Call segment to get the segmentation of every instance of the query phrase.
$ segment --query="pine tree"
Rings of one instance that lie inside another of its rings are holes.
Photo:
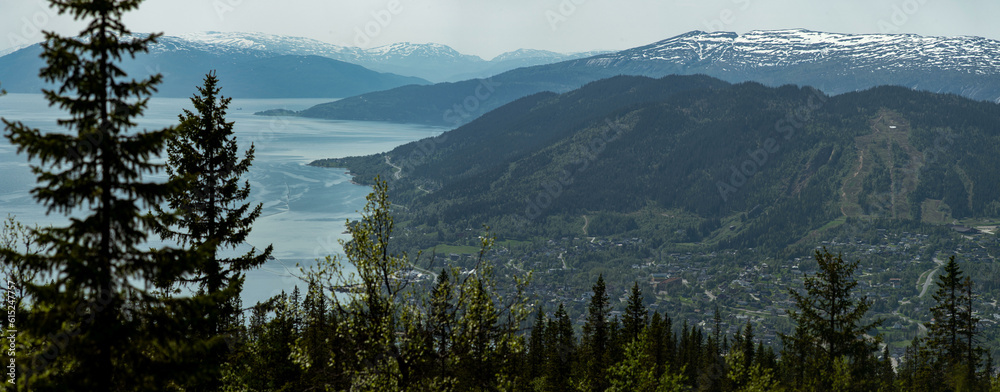
[[[945,273],[938,278],[938,288],[933,297],[938,303],[930,309],[934,320],[929,329],[928,344],[936,357],[935,366],[947,375],[948,382],[953,389],[969,388],[980,383],[978,372],[981,360],[982,351],[976,339],[978,319],[973,314],[973,301],[972,280],[964,276],[953,255],[943,267]]]
[[[959,364],[964,360],[966,348],[959,333],[962,328],[962,301],[963,289],[962,285],[963,273],[952,255],[943,267],[944,273],[940,275],[937,283],[938,287],[933,296],[937,304],[929,309],[935,321],[929,326],[929,344],[936,352],[938,360],[942,361],[949,367]]]
[[[335,378],[331,371],[330,360],[334,351],[333,347],[342,345],[336,334],[336,322],[333,315],[328,308],[326,294],[316,282],[309,282],[308,292],[302,304],[302,321],[300,337],[294,344],[293,360],[301,367],[304,385],[321,386],[325,388],[333,384]]]
[[[713,313],[713,334],[715,343],[720,345],[717,350],[721,353],[728,350],[727,344],[723,341],[722,336],[722,326],[721,328],[722,321],[719,307],[717,302],[715,303]]]
[[[624,341],[626,344],[631,341],[638,339],[640,333],[646,326],[648,319],[648,314],[643,302],[642,293],[637,282],[634,282],[627,303],[625,313],[623,316]]]
[[[976,386],[980,384],[982,380],[978,380],[978,374],[977,370],[980,365],[982,355],[985,350],[978,346],[977,333],[978,318],[974,316],[973,305],[974,299],[972,278],[967,276],[963,282],[964,291],[962,318],[962,328],[959,332],[963,339],[966,349],[965,365],[967,372],[966,376],[972,386]]]
[[[876,374],[878,381],[878,392],[891,392],[896,390],[896,379],[892,364],[888,344],[883,349],[882,355],[877,368]]]
[[[654,369],[654,375],[658,377],[663,374],[665,367],[665,358],[664,339],[665,331],[662,317],[658,311],[655,311],[650,319],[650,323],[648,328],[649,332],[645,336],[643,347],[649,352],[648,356],[653,359]]]
[[[535,319],[530,333],[528,350],[527,363],[528,378],[532,380],[542,376],[544,367],[546,362],[546,339],[547,334],[545,314],[541,305],[538,305]]]
[[[449,368],[449,360],[451,355],[452,337],[456,322],[455,318],[456,312],[454,301],[453,285],[447,269],[442,269],[435,286],[432,290],[429,309],[430,313],[427,322],[431,336],[433,357],[435,357],[435,372],[441,377],[453,377],[452,373]]]
[[[258,362],[251,377],[255,382],[256,386],[255,390],[300,390],[299,385],[301,374],[301,368],[292,361],[292,348],[299,337],[298,303],[299,299],[297,287],[290,296],[283,292],[262,308],[273,311],[274,317],[262,325],[255,347],[255,352]]]
[[[562,304],[561,303],[554,316],[548,323],[546,330],[547,341],[545,390],[550,391],[562,391],[569,390],[572,368],[576,355],[572,324]]]
[[[752,325],[748,319],[743,332],[742,341],[742,345],[739,349],[743,352],[745,363],[745,368],[749,369],[756,359],[754,345],[754,335]]]
[[[604,391],[607,387],[607,379],[605,372],[608,366],[611,335],[608,322],[609,308],[609,298],[607,294],[603,275],[600,275],[592,288],[593,291],[586,321],[583,327],[582,345],[585,352],[586,366],[584,379],[591,391]]]
[[[32,169],[40,176],[33,196],[50,211],[68,214],[82,211],[65,226],[36,231],[39,244],[50,251],[34,255],[4,254],[21,271],[37,271],[45,278],[24,284],[33,299],[32,309],[20,325],[22,335],[45,344],[40,350],[21,360],[34,365],[19,374],[19,382],[32,390],[147,391],[174,389],[207,377],[191,359],[224,343],[220,338],[202,342],[187,335],[190,330],[201,328],[202,316],[214,303],[202,297],[169,298],[151,291],[150,287],[167,285],[202,268],[203,254],[174,249],[150,249],[144,244],[156,218],[143,212],[179,190],[178,182],[160,183],[143,179],[163,166],[149,162],[151,157],[159,155],[173,130],[133,131],[135,118],[142,115],[161,75],[142,80],[130,79],[117,63],[144,52],[160,35],[132,36],[122,22],[123,13],[136,9],[142,0],[52,1],[51,5],[87,24],[78,37],[68,38],[46,31],[42,57],[47,64],[40,72],[41,78],[58,85],[57,90],[42,90],[50,104],[68,111],[70,118],[57,121],[70,133],[45,133],[5,119],[8,139],[30,158],[41,162]]]
[[[881,320],[864,324],[863,319],[872,303],[866,298],[855,299],[850,292],[857,284],[852,275],[859,262],[845,262],[840,255],[835,256],[825,251],[816,251],[815,256],[819,269],[815,275],[806,277],[804,282],[805,293],[790,289],[790,294],[796,303],[798,311],[791,312],[790,317],[797,323],[794,335],[782,335],[785,345],[784,361],[791,361],[790,368],[800,367],[795,373],[798,383],[804,380],[808,381],[806,388],[812,390],[830,390],[838,376],[847,376],[829,371],[829,364],[841,363],[848,368],[856,389],[863,391],[870,380],[879,337],[872,340],[863,337],[866,332],[881,324]]]
[[[649,331],[647,330],[642,333],[643,337],[629,341],[625,348],[623,360],[613,366],[608,370],[609,384],[607,391],[616,392],[655,392],[658,386],[658,382],[655,372],[655,367],[649,365],[655,360],[648,355],[647,351],[643,350],[642,343]]]
[[[165,223],[156,229],[164,240],[175,240],[185,245],[210,247],[212,253],[203,270],[195,277],[188,279],[218,301],[220,306],[206,316],[211,326],[204,333],[208,336],[231,333],[238,308],[234,304],[240,293],[245,272],[263,264],[274,249],[270,245],[259,255],[254,248],[244,255],[231,258],[218,257],[218,250],[242,245],[251,231],[252,224],[261,214],[262,204],[252,207],[244,202],[250,194],[249,181],[240,184],[241,177],[250,169],[254,154],[254,144],[250,145],[241,160],[238,155],[237,141],[233,133],[234,123],[225,121],[226,111],[231,100],[218,94],[221,90],[214,72],[209,72],[204,79],[204,84],[191,101],[197,113],[184,109],[174,136],[168,142],[168,171],[171,179],[185,184],[183,191],[167,198],[170,213],[156,207],[158,214]],[[222,353],[216,353],[216,357],[206,361],[205,366],[219,366]],[[216,389],[216,385],[209,385],[208,389]]]
[[[916,336],[907,348],[903,359],[898,371],[898,382],[900,391],[926,392],[945,390],[944,379],[942,372],[935,367],[934,360],[935,354],[931,348],[925,343],[925,339]]]

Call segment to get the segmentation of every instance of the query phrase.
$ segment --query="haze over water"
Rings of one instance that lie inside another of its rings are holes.
[[[263,203],[263,212],[254,225],[245,251],[254,246],[261,249],[273,243],[275,259],[248,274],[243,295],[244,304],[249,305],[266,299],[284,290],[289,291],[298,283],[296,263],[307,265],[329,254],[341,254],[339,239],[346,239],[344,221],[358,217],[370,188],[352,184],[345,170],[305,166],[315,159],[371,154],[386,151],[410,141],[440,134],[446,128],[418,125],[253,116],[256,111],[277,108],[301,110],[332,99],[233,99],[226,120],[235,122],[235,132],[241,151],[254,142],[256,152],[252,167],[245,179],[251,183],[250,203]],[[36,186],[36,176],[31,173],[26,155],[16,153],[16,149],[5,137],[0,143],[0,215],[14,214],[18,221],[27,224],[65,226],[69,219],[56,212],[46,215],[45,208],[37,203],[29,191]],[[64,111],[49,107],[41,94],[10,94],[0,98],[0,116],[48,131],[66,131],[56,126],[56,119],[69,117]],[[144,117],[138,119],[139,129],[158,129],[176,124],[182,108],[193,109],[189,99],[171,98],[152,99]],[[160,243],[155,235],[150,241],[154,246]],[[165,172],[152,177],[166,179]]]

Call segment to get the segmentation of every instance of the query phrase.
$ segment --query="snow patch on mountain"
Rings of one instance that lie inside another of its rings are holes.
[[[741,35],[730,32],[712,32],[694,31],[648,45],[615,53],[600,55],[587,60],[588,65],[609,67],[624,61],[650,60],[672,62],[684,67],[696,66],[700,63],[711,62],[723,67],[737,69],[773,68],[808,63],[840,63],[845,67],[857,69],[940,70],[956,70],[978,74],[997,74],[1000,70],[1000,41],[976,37],[932,37],[909,34],[845,34],[820,32],[801,29],[751,31]]]

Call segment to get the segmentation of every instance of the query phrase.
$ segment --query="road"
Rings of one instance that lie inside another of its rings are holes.
[[[588,235],[587,229],[589,225],[589,220],[587,216],[585,215],[583,215],[585,222],[582,229],[583,233],[585,236]]]
[[[390,159],[388,155],[386,155],[385,158],[386,163],[396,169],[396,173],[395,171],[394,176],[395,179],[399,179],[401,178],[401,174],[402,168],[392,163],[391,163]]]
[[[934,276],[938,271],[943,264],[945,263],[941,260],[935,257],[933,260],[937,265],[936,269],[931,270],[926,279],[923,285],[922,291],[919,296],[921,298],[925,295],[928,290],[930,285],[934,282]]]

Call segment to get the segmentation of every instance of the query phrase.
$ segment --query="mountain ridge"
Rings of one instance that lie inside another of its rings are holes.
[[[223,83],[225,96],[239,98],[333,98],[351,96],[368,92],[389,89],[405,85],[430,83],[423,79],[373,71],[362,66],[319,56],[305,55],[269,55],[253,50],[231,50],[221,51],[198,45],[189,45],[186,41],[165,38],[148,52],[123,61],[120,66],[132,77],[143,77],[158,73],[164,76],[163,83],[157,86],[157,97],[189,97],[202,82],[204,75],[214,69]],[[45,66],[40,56],[42,50],[40,45],[36,44],[0,57],[0,78],[6,90],[13,93],[36,93],[51,86],[37,76],[37,70]]]
[[[520,49],[504,53],[488,60],[472,55],[464,54],[446,45],[434,43],[416,43],[402,42],[368,48],[337,45],[310,38],[248,32],[209,32],[190,33],[163,37],[168,39],[183,40],[204,45],[215,50],[238,51],[253,51],[275,55],[314,55],[361,65],[372,70],[422,78],[435,82],[458,81],[460,77],[479,77],[488,76],[522,66],[536,65],[588,56],[601,52],[587,52],[563,54],[529,49]]]
[[[681,215],[688,226],[665,230],[639,224],[645,235],[661,236],[663,241],[707,242],[721,246],[781,248],[821,228],[835,227],[846,219],[885,219],[940,224],[956,219],[1000,216],[1000,188],[995,183],[996,163],[990,158],[1000,153],[1000,137],[993,124],[1000,120],[1000,105],[889,85],[830,97],[814,88],[792,86],[768,87],[752,81],[733,84],[705,76],[669,76],[659,79],[636,76],[621,76],[594,82],[565,94],[540,93],[516,100],[441,136],[410,143],[382,154],[316,161],[313,165],[347,167],[363,184],[378,175],[390,180],[395,200],[407,206],[407,218],[415,225],[443,222],[460,228],[485,223],[507,238],[554,237],[580,234],[565,231],[564,221],[583,215],[607,216],[612,221],[637,215]],[[668,219],[658,224],[668,227],[679,224]]]
[[[773,86],[789,84],[814,86],[828,94],[839,94],[884,85],[896,85],[933,92],[956,94],[978,100],[999,101],[1000,94],[1000,41],[978,37],[928,37],[910,34],[847,34],[818,32],[802,29],[754,31],[741,35],[734,33],[693,31],[640,47],[551,64],[514,69],[486,79],[462,81],[447,85],[435,84],[414,89],[381,91],[318,106],[303,113],[307,116],[333,119],[413,122],[458,126],[476,117],[470,116],[457,123],[447,119],[441,113],[456,104],[461,104],[477,84],[485,80],[509,86],[480,103],[486,109],[478,110],[477,115],[521,97],[542,91],[567,92],[592,81],[620,74],[648,76],[656,78],[671,74],[689,75],[703,74],[734,83],[754,81]],[[465,85],[457,90],[454,85]]]

